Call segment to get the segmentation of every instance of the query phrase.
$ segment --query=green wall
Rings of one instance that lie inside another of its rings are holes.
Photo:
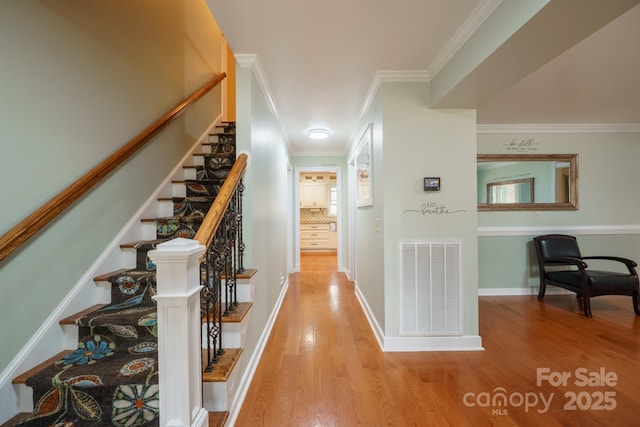
[[[270,320],[283,289],[288,273],[287,255],[288,243],[288,219],[291,214],[291,206],[288,199],[288,172],[289,156],[288,149],[277,120],[272,111],[260,84],[262,75],[258,63],[249,58],[245,58],[240,61],[236,76],[237,82],[237,151],[249,153],[248,166],[243,180],[246,188],[243,197],[243,235],[247,250],[244,266],[258,270],[254,277],[255,285],[255,303],[251,310],[250,324],[247,329],[247,337],[241,361],[241,371],[238,378],[249,378],[247,369],[251,369],[251,364],[257,362],[258,351]]]
[[[368,124],[372,124],[373,170],[373,206],[357,208],[356,241],[356,275],[358,287],[385,339],[399,337],[399,244],[403,241],[460,241],[463,248],[461,264],[464,322],[464,336],[478,336],[477,266],[476,151],[476,123],[474,110],[438,110],[428,108],[429,85],[424,83],[404,83],[384,82],[380,87],[362,123],[360,132],[364,132]],[[423,192],[423,179],[427,176],[439,176],[442,181],[441,191],[433,193]],[[433,214],[421,211],[423,204],[445,206],[450,213]]]
[[[640,157],[640,134],[636,133],[573,133],[479,133],[478,138],[478,154],[503,154],[510,141],[532,140],[533,144],[527,149],[534,154],[578,154],[578,177],[579,209],[574,211],[539,211],[539,219],[534,219],[534,212],[479,212],[479,283],[480,293],[524,293],[537,292],[538,276],[535,256],[530,247],[531,237],[552,232],[576,235],[584,255],[607,254],[625,256],[640,262],[640,222],[638,216],[640,205],[640,194],[637,190],[640,174],[637,162]]]

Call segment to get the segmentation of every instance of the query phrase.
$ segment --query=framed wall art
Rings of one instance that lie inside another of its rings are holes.
[[[356,147],[354,162],[356,188],[356,207],[373,206],[373,172],[372,168],[373,164],[372,145],[372,124],[369,123]]]

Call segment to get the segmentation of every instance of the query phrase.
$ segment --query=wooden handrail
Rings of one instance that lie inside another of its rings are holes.
[[[17,224],[0,238],[0,262],[67,208],[91,189],[107,175],[119,166],[189,108],[193,104],[205,95],[227,76],[223,71],[183,101],[177,106],[159,119],[125,145],[58,194]]]
[[[239,155],[223,184],[220,190],[198,230],[194,238],[202,245],[209,247],[222,220],[224,214],[232,198],[246,168],[248,156],[244,153]]]

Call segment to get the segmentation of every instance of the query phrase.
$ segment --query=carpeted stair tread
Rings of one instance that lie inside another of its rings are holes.
[[[207,179],[191,180],[185,180],[184,184],[186,188],[186,197],[209,196],[216,196],[219,192],[224,182],[225,178],[205,178]]]
[[[156,238],[161,239],[171,239],[180,237],[182,238],[193,239],[204,218],[202,216],[194,215],[189,216],[156,218],[150,221],[155,222],[156,228]],[[144,222],[150,222],[147,218]]]
[[[86,343],[92,342],[101,346],[89,356],[90,351],[74,351],[57,360],[41,371],[27,379],[26,385],[33,387],[39,387],[38,381],[44,376],[47,380],[53,377],[63,382],[72,378],[79,380],[83,377],[94,377],[83,379],[92,383],[79,385],[78,388],[114,387],[120,384],[157,383],[157,346],[151,351],[149,346],[144,348],[140,347],[131,350],[139,353],[128,353],[129,348],[119,349],[110,349],[111,342],[105,341],[106,337],[95,335],[90,337],[85,337]],[[48,389],[54,384],[49,383]]]
[[[209,210],[216,196],[214,195],[179,197],[173,198],[174,213],[174,217],[187,216],[196,216],[205,217]]]
[[[196,175],[198,179],[226,178],[231,170],[231,167],[222,169],[223,168],[218,168],[206,166],[201,166],[199,165],[195,167],[196,169]]]
[[[128,347],[116,344],[106,337],[94,335],[82,338],[78,349],[41,371],[27,379],[26,385],[32,388],[37,399],[33,416],[22,421],[19,425],[30,426],[57,425],[90,426],[128,425],[145,426],[158,426],[159,402],[159,392],[157,372],[157,344],[154,350],[143,349],[143,345],[155,345],[151,342]]]
[[[157,347],[157,307],[152,297],[155,293],[155,274],[147,271],[125,270],[107,277],[112,284],[111,303],[78,317],[75,322],[79,329],[79,343],[76,350],[60,357],[26,379],[25,384],[33,389],[35,406],[34,415],[20,424],[34,426],[64,423],[72,423],[76,426],[125,425],[128,420],[132,425],[149,426],[158,424]]]
[[[108,305],[100,309],[94,311],[76,319],[75,323],[79,326],[91,328],[95,331],[99,328],[105,329],[105,334],[109,331],[113,333],[127,334],[128,337],[135,333],[134,327],[129,326],[145,320],[153,323],[154,327],[157,320],[156,313],[156,307],[143,305],[130,308],[110,309]],[[127,330],[120,328],[124,326],[129,327]]]

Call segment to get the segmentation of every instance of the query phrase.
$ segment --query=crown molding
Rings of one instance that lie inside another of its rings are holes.
[[[234,54],[235,60],[239,67],[244,68],[249,68],[256,79],[268,105],[277,123],[283,138],[290,153],[291,151],[291,144],[281,120],[276,102],[274,96],[258,55],[254,54]]]
[[[449,41],[437,55],[427,69],[429,75],[433,77],[450,61],[455,54],[467,41],[471,36],[493,12],[503,0],[483,0],[477,7]]]
[[[278,109],[265,73],[259,58],[256,54],[235,54],[236,61],[241,68],[250,68],[260,87],[274,116],[279,119]]]
[[[389,82],[410,82],[408,83],[422,82],[426,83],[430,82],[430,78],[426,70],[377,70],[373,78],[366,96],[360,111],[360,118],[364,117],[364,116],[370,107],[373,100],[382,83]]]
[[[477,127],[477,133],[640,133],[640,124],[507,124],[503,125],[499,124],[479,124]]]

